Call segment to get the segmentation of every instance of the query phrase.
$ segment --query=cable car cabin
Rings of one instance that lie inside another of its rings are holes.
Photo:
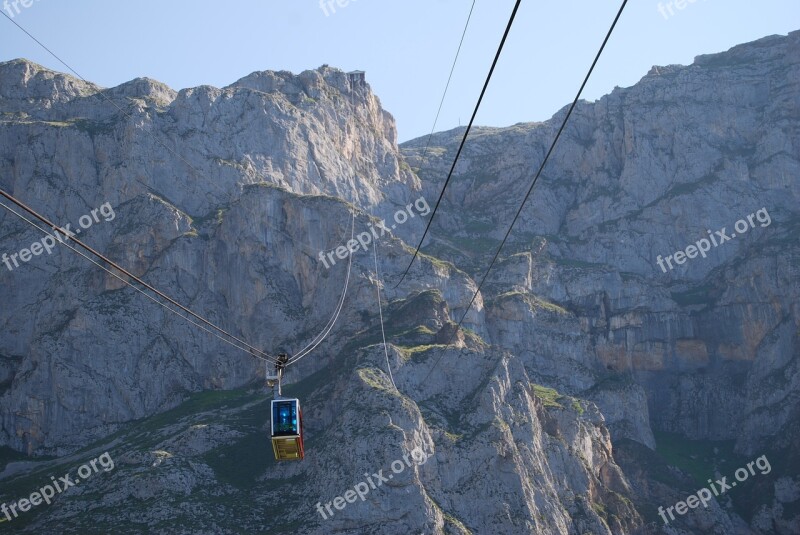
[[[304,458],[302,416],[298,399],[290,398],[272,399],[271,439],[276,460],[300,460]]]

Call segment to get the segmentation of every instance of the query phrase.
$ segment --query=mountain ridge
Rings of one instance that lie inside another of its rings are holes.
[[[740,461],[767,451],[776,468],[757,488],[764,501],[750,510],[743,493],[677,520],[687,533],[790,533],[799,525],[788,489],[797,484],[798,361],[797,214],[800,99],[799,31],[735,47],[680,69],[664,68],[593,103],[581,101],[496,270],[466,318],[467,331],[454,348],[440,345],[467,307],[489,255],[566,108],[544,122],[474,130],[423,251],[403,287],[392,288],[423,228],[423,217],[411,219],[377,242],[378,273],[370,250],[353,255],[353,278],[338,326],[317,353],[289,370],[287,390],[303,399],[309,458],[300,465],[256,461],[269,455],[260,379],[264,366],[195,331],[66,251],[0,277],[4,305],[0,313],[0,443],[31,455],[77,455],[107,447],[120,468],[86,483],[89,490],[32,513],[24,531],[39,532],[66,517],[86,532],[114,523],[121,531],[173,532],[170,517],[217,534],[243,531],[404,533],[421,528],[432,533],[661,533],[657,507],[679,501],[700,482],[663,458],[666,433],[678,433],[703,445],[733,441],[728,454]],[[74,222],[89,209],[110,201],[117,220],[87,232],[86,240],[145,279],[262,348],[301,346],[324,326],[341,295],[346,265],[324,267],[316,254],[344,244],[350,231],[358,233],[422,196],[433,206],[462,129],[435,134],[423,160],[421,138],[398,145],[394,122],[368,87],[350,86],[345,73],[325,66],[298,74],[258,70],[222,89],[205,86],[174,91],[158,82],[140,78],[107,90],[17,62],[0,63],[0,185],[59,222]],[[323,520],[313,506],[342,494],[368,471],[378,470],[419,447],[432,457],[363,503]],[[668,254],[764,206],[773,222],[665,274],[655,256]],[[2,475],[4,501],[20,498],[43,470],[68,469],[65,461],[43,461],[41,472]],[[8,248],[31,242],[36,235],[2,213]],[[375,283],[380,284],[395,391],[380,342]],[[302,504],[280,518],[270,516],[265,507],[284,498]],[[213,415],[187,398],[229,400]],[[94,499],[98,520],[78,513]],[[703,453],[714,470],[725,465],[716,454]],[[122,112],[90,91],[101,91],[126,111]],[[681,455],[700,455],[693,441]],[[135,438],[141,420],[147,432]]]

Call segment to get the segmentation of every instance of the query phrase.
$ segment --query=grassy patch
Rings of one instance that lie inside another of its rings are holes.
[[[423,258],[427,260],[436,267],[442,270],[453,271],[457,271],[454,265],[449,262],[441,260],[429,254],[424,253],[420,251],[418,254],[418,258]]]
[[[197,423],[193,420],[201,419],[200,414],[215,410],[220,410],[233,403],[240,405],[263,398],[263,394],[248,393],[245,388],[233,390],[221,390],[205,391],[193,394],[184,402],[178,406],[162,413],[126,424],[123,429],[102,440],[105,444],[119,438],[124,438],[124,442],[130,446],[136,447],[141,451],[147,450],[154,439],[160,440],[160,430],[169,425],[184,420],[188,423]],[[205,424],[208,420],[207,416],[203,418]],[[93,446],[84,449],[89,450]]]
[[[558,393],[555,389],[536,384],[531,383],[531,387],[533,395],[541,400],[545,407],[558,408],[562,409],[567,408],[565,404],[579,415],[583,415],[586,409],[580,399]]]
[[[472,531],[467,528],[463,523],[454,516],[448,513],[441,507],[439,503],[434,500],[430,495],[426,493],[426,495],[436,510],[437,510],[441,513],[446,525],[450,525],[459,531],[463,535],[472,535]]]
[[[564,408],[558,401],[562,396],[554,389],[535,384],[530,384],[534,395],[542,401],[545,407],[551,407]]]
[[[445,349],[449,346],[442,344],[433,344],[431,345],[422,345],[411,347],[406,347],[398,346],[398,349],[401,351],[403,360],[407,361],[413,358],[418,354],[425,353],[431,350],[436,349]]]
[[[593,502],[591,506],[594,511],[602,518],[606,520],[608,516],[607,512],[605,508],[602,504],[597,502]]]
[[[528,296],[529,301],[533,304],[534,307],[540,309],[557,314],[562,315],[568,315],[569,313],[567,310],[560,306],[548,301],[542,299],[535,296]]]
[[[668,463],[679,468],[693,477],[699,485],[703,486],[707,484],[708,479],[713,477],[715,470],[719,470],[723,475],[732,475],[744,460],[733,454],[734,441],[690,440],[677,433],[654,432],[657,446],[655,451]]]
[[[687,195],[691,195],[701,188],[708,186],[714,183],[718,178],[714,175],[707,175],[694,182],[690,182],[678,184],[667,191],[662,197],[662,199],[672,199],[676,197]]]
[[[204,456],[204,461],[214,470],[216,479],[221,482],[229,484],[242,490],[250,488],[254,485],[259,475],[263,473],[274,463],[270,441],[266,433],[254,432],[234,444],[213,450]]]
[[[567,315],[570,313],[565,308],[536,296],[518,291],[510,291],[497,296],[493,301],[495,302],[519,296],[534,310],[541,310],[560,315]]]
[[[462,535],[472,535],[472,531],[467,528],[462,522],[455,517],[443,511],[442,510],[443,517],[446,523],[451,525],[458,530],[459,530]]]
[[[399,395],[391,384],[388,378],[379,370],[373,367],[358,368],[357,373],[362,382],[374,389],[383,391],[392,395]]]
[[[462,439],[465,436],[462,434],[457,434],[451,433],[445,430],[446,431],[443,431],[445,436],[450,442],[455,443]]]
[[[493,221],[486,221],[475,219],[470,219],[462,223],[461,228],[467,232],[474,233],[487,233],[492,231],[497,228],[497,223]]]
[[[466,327],[461,327],[461,330],[464,334],[466,339],[470,339],[471,340],[478,345],[482,347],[488,347],[488,345],[482,338],[479,334]]]

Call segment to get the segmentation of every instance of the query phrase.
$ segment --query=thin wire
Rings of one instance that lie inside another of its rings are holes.
[[[348,268],[344,288],[338,305],[338,309],[329,324],[323,336],[311,347],[301,354],[294,357],[286,366],[293,365],[304,357],[311,353],[315,348],[319,346],[330,333],[335,325],[342,310],[348,289],[351,272],[353,253],[349,254]],[[351,229],[351,242],[354,235],[355,212],[353,212],[353,221]]]
[[[305,346],[302,349],[295,353],[295,355],[300,355],[305,353],[308,349],[310,347],[316,343],[320,337],[322,337],[326,329],[335,321],[336,312],[335,310],[328,322],[318,334]],[[346,227],[340,241],[341,242],[345,239],[346,235]],[[351,236],[353,232],[351,229]]]
[[[96,85],[89,82],[80,74],[56,54],[34,36],[5,13],[2,14],[52,56],[76,76],[86,83],[93,86]],[[144,132],[150,136],[156,143],[185,163],[197,176],[205,176],[196,169],[196,168],[177,152],[160,141],[152,132],[145,130]],[[132,116],[115,102],[107,96],[101,90],[93,94],[96,98],[98,95],[114,106],[117,110],[131,120],[134,120]],[[225,334],[252,349],[249,353],[260,358],[262,358],[252,353],[252,350],[267,356],[271,362],[276,362],[274,357],[265,352],[257,349],[229,334]],[[288,237],[294,243],[304,249],[308,250],[306,246],[297,242],[287,233],[273,227],[272,229]],[[137,279],[111,262],[104,258],[104,260],[135,280]],[[213,324],[191,312],[186,309],[191,314],[199,318],[205,322],[213,326]],[[186,308],[181,305],[174,303],[181,308],[184,309]],[[310,349],[312,349],[318,346],[320,341]],[[168,300],[172,301],[169,297],[162,296]],[[148,288],[157,293],[156,289]],[[306,351],[307,346],[301,351]],[[349,267],[348,269],[348,281],[349,279]],[[149,189],[153,189],[148,186],[144,185]],[[222,330],[215,326],[215,329]],[[334,327],[331,323],[330,328]],[[79,243],[78,240],[73,240]],[[332,321],[335,323],[335,319]]]
[[[439,121],[439,115],[441,114],[447,92],[450,87],[450,83],[452,79],[461,50],[469,25],[475,5],[476,0],[473,0],[467,17],[467,21],[461,34],[461,39],[458,44],[458,50],[456,50],[456,55],[450,68],[450,74],[447,79],[447,84],[445,85],[444,92],[434,119],[428,139],[422,154],[423,160],[428,151],[433,134],[436,130],[436,125]],[[386,335],[383,324],[383,312],[381,305],[380,286],[378,286],[378,310],[381,320],[381,333],[383,337],[383,347],[386,354],[386,365],[389,371],[389,376],[392,381],[392,385],[397,389],[392,376],[392,370],[389,364],[389,354],[386,348]],[[315,338],[298,353],[299,356],[294,359],[295,362],[307,354],[308,347],[319,345]],[[377,241],[373,250],[375,254],[375,273],[378,274]],[[338,314],[334,313],[326,328],[337,320]],[[351,104],[354,110],[353,118],[355,116],[355,104],[351,98]],[[316,336],[321,337],[325,329]]]
[[[448,347],[459,330],[474,301],[479,293],[509,236],[519,216],[532,192],[535,185],[550,157],[590,77],[626,6],[628,0],[623,0],[622,4],[597,54],[594,59],[588,72],[559,129],[526,194],[490,264],[451,337],[447,344]],[[426,376],[420,384],[425,383],[446,353],[442,353]]]
[[[12,209],[4,203],[0,202],[1,206],[46,235],[50,237],[59,244],[65,246],[78,254],[90,262],[132,288],[165,309],[178,315],[189,322],[226,343],[244,352],[250,353],[249,350],[234,343],[215,332],[194,321],[190,318],[171,308],[164,304],[123,278],[91,258],[79,250],[62,241],[21,214]],[[274,361],[260,356],[250,355],[269,363]]]
[[[351,273],[352,261],[352,253],[349,257],[347,274],[343,291],[336,310],[319,340],[309,348],[304,351],[293,358],[291,364],[293,364],[309,354],[313,350],[320,345],[323,340],[329,335],[340,315],[347,293]],[[351,240],[354,233],[355,211],[353,214],[353,221],[351,231]]]
[[[314,348],[318,346],[333,326],[338,318],[338,314],[343,304],[349,281],[350,268],[348,266],[348,273],[344,290],[339,300],[337,307],[325,326],[303,349],[295,353],[295,355],[292,359],[293,361],[303,357]],[[351,237],[354,232],[355,212],[353,212],[353,218],[351,230]],[[352,253],[349,258],[349,262],[352,262]]]
[[[332,330],[341,312],[346,294],[349,282],[351,272],[350,269],[350,265],[348,268],[347,277],[345,283],[345,287],[337,310],[332,321],[324,332],[324,333],[319,340],[302,354],[295,357],[286,365],[287,367],[294,364],[309,354],[325,340]]]
[[[443,186],[425,230],[421,239],[408,266],[402,275],[400,281],[393,287],[396,288],[402,283],[418,255],[423,242],[430,228],[451,178],[479,109],[491,79],[516,16],[521,0],[517,0],[495,56],[469,123],[465,131],[453,163]]]
[[[378,240],[375,240],[373,247],[376,277],[375,284],[377,292],[377,301],[379,312],[381,327],[381,332],[383,341],[383,345],[386,359],[387,368],[391,382],[395,389],[399,392],[394,380],[391,367],[386,340],[383,317],[382,315],[381,292],[381,281],[377,257],[377,252]]]
[[[80,74],[56,54],[34,36],[5,13],[2,14],[10,21],[76,76],[89,85],[94,86],[96,84],[89,82]],[[203,177],[204,175],[199,171],[181,155],[158,139],[152,131],[144,130],[156,143],[172,154],[184,163],[198,176]],[[114,106],[117,110],[131,120],[134,120],[132,116],[110,98],[103,91],[98,91],[92,95],[98,98],[98,95]],[[298,242],[291,236],[287,233],[271,226],[265,220],[265,223],[275,231],[284,235],[308,254],[310,250],[303,244]],[[252,350],[267,356],[274,362],[275,357],[253,347]],[[230,335],[230,336],[248,347],[252,347]],[[316,259],[312,251],[309,255]],[[149,189],[154,189],[149,186],[142,184]],[[307,351],[308,346],[301,351]],[[311,349],[320,344],[316,343]],[[348,279],[349,277],[349,267],[348,269]],[[334,327],[331,323],[330,328]]]
[[[54,232],[63,234],[67,239],[71,240],[87,251],[132,279],[149,290],[195,318],[208,326],[229,337],[250,350],[249,353],[256,357],[256,352],[264,357],[275,360],[273,356],[263,351],[258,349],[228,332],[201,316],[197,314],[147,283],[140,278],[134,275],[75,237],[70,235],[66,232],[8,193],[0,188],[0,195],[6,198],[43,223],[54,230]]]
[[[443,93],[431,131],[429,134],[421,159],[423,162],[429,148],[431,140],[436,128],[440,115],[452,78],[460,53],[471,18],[475,6],[476,0],[473,0],[472,4],[461,38],[449,75],[446,86]]]
[[[3,11],[0,11],[5,17],[40,46],[77,77],[87,84],[96,87],[97,85],[88,81],[74,69],[40,41]],[[158,139],[152,131],[146,130],[141,130],[159,145],[172,154],[184,163],[199,177],[204,178],[206,176],[202,173],[177,152]],[[130,120],[135,121],[132,115],[127,112],[102,91],[99,90],[91,95],[95,97],[100,96],[113,106]],[[275,231],[284,235],[301,248],[305,249],[307,254],[314,256],[313,252],[303,244],[296,242],[294,238],[287,233],[273,227],[265,219],[264,223]],[[143,185],[147,188],[156,191],[152,188],[139,181]]]

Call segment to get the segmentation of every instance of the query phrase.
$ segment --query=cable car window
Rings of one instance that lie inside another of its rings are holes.
[[[297,406],[295,401],[281,401],[273,403],[273,436],[284,435],[294,435],[298,434]]]

